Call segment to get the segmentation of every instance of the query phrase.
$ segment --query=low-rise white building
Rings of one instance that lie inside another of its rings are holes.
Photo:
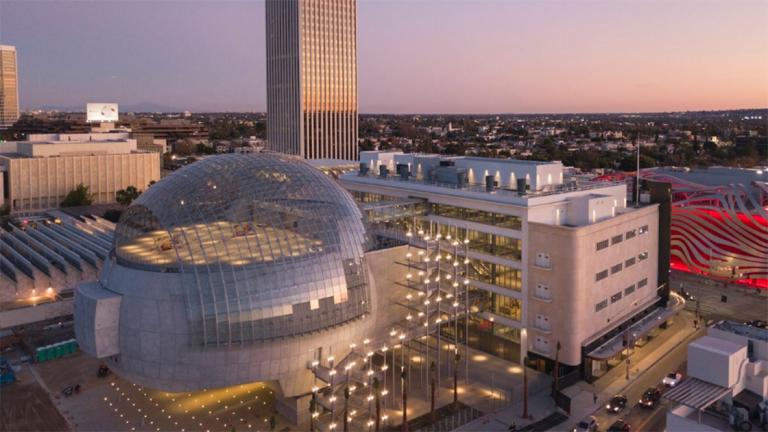
[[[745,424],[753,423],[766,425],[768,390],[768,329],[730,321],[721,321],[707,329],[707,335],[696,340],[688,346],[687,369],[687,378],[663,396],[672,404],[667,413],[667,431],[715,431],[733,427],[737,430],[749,430]]]
[[[7,203],[13,213],[30,213],[57,208],[68,193],[81,183],[88,187],[95,203],[114,203],[116,191],[132,185],[143,191],[151,182],[160,180],[160,153],[139,151],[136,140],[129,138],[129,133],[84,133],[79,134],[49,134],[31,135],[29,141],[8,142],[0,144],[0,169],[3,173],[2,180],[4,192],[0,204]]]

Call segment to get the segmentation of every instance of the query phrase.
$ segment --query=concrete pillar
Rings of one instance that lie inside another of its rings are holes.
[[[307,422],[309,422],[310,416],[309,410],[311,398],[311,394],[294,397],[287,397],[283,396],[278,392],[276,392],[274,405],[277,412],[291,423],[297,425]]]

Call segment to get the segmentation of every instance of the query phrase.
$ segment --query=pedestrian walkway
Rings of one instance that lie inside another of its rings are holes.
[[[634,382],[652,365],[677,346],[688,342],[697,331],[693,324],[693,315],[684,311],[673,317],[673,324],[641,348],[637,348],[631,357],[630,380],[626,379],[626,369],[622,367],[615,367],[594,383],[590,384],[582,381],[564,390],[565,394],[571,398],[571,413],[569,420],[549,430],[571,430],[582,419],[592,414],[598,406],[602,405],[612,396],[623,391]],[[458,429],[462,431],[507,431],[510,424],[514,422],[518,430],[545,418],[557,411],[548,389],[531,397],[529,401],[529,412],[531,416],[527,419],[522,417],[523,408],[521,402],[517,402],[512,405],[491,413]],[[596,394],[597,401],[593,400]]]
[[[603,377],[591,384],[582,381],[564,391],[571,399],[571,413],[570,420],[567,424],[571,427],[575,427],[578,422],[592,414],[596,408],[606,403],[613,395],[622,393],[640,377],[652,366],[678,345],[688,343],[695,335],[700,333],[700,329],[696,329],[693,322],[694,318],[693,314],[683,311],[674,318],[674,324],[640,349],[636,350],[631,359],[630,379],[626,380],[626,369],[622,367],[616,367],[607,372]],[[593,400],[596,394],[597,401]]]

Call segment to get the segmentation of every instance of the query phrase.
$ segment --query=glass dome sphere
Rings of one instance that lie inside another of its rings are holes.
[[[185,294],[189,321],[197,328],[201,343],[217,345],[298,335],[340,324],[368,313],[369,292],[363,256],[366,239],[361,212],[349,194],[330,178],[301,159],[273,152],[248,155],[229,154],[209,157],[178,170],[145,191],[123,214],[116,229],[114,248],[118,264],[145,271],[180,274]]]

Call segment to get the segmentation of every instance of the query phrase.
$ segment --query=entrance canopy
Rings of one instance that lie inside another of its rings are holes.
[[[644,336],[664,322],[679,311],[684,305],[684,299],[676,295],[670,296],[670,305],[667,307],[662,307],[658,308],[641,319],[622,332],[610,339],[600,346],[589,353],[588,357],[598,360],[607,360],[619,353],[625,348],[624,342],[627,334],[631,335],[634,340]]]

